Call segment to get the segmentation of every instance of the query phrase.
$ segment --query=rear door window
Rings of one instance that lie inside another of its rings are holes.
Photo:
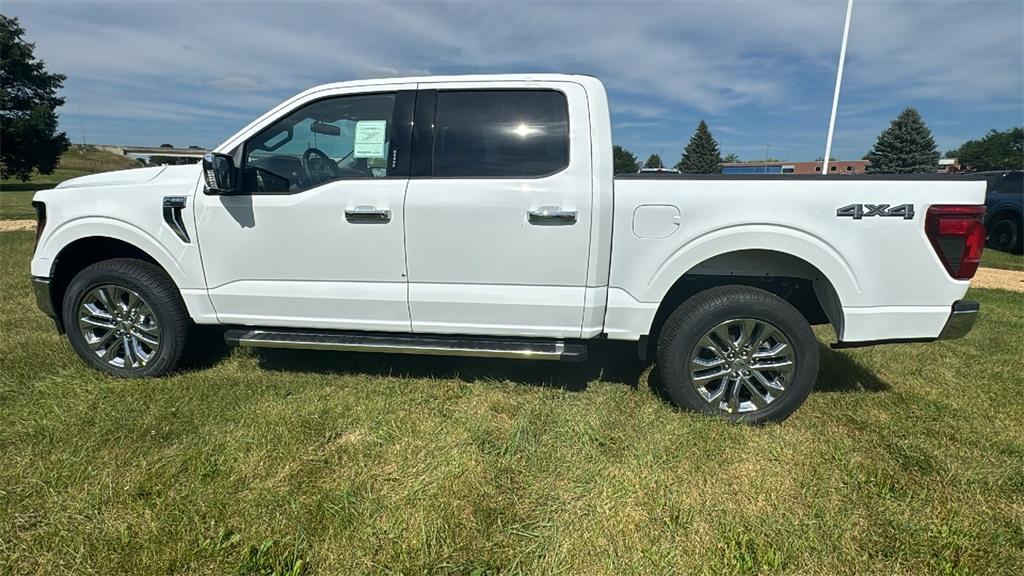
[[[567,100],[563,93],[555,90],[463,90],[438,92],[433,145],[433,177],[498,177],[511,178],[538,177],[553,174],[567,168],[569,161],[569,133]]]

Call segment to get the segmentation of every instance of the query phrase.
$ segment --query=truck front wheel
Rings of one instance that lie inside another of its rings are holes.
[[[162,269],[148,262],[134,259],[121,258],[102,261],[85,268],[72,279],[65,294],[62,315],[68,338],[75,352],[90,365],[104,372],[121,377],[151,377],[160,376],[174,370],[182,360],[191,323],[180,295],[174,283]]]
[[[658,338],[657,365],[664,389],[678,406],[699,412],[721,416],[736,421],[755,423],[784,420],[803,403],[813,386],[817,376],[819,360],[819,345],[805,318],[789,303],[767,291],[745,286],[723,286],[706,290],[686,300],[669,316]]]

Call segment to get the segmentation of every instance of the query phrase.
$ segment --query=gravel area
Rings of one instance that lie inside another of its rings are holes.
[[[35,226],[35,220],[32,220],[0,220],[0,232],[30,230],[34,230]]]
[[[973,287],[998,289],[1007,290],[1018,292],[1024,292],[1024,272],[1020,271],[1009,270],[980,267],[971,283]]]

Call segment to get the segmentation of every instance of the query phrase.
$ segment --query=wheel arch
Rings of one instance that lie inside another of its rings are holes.
[[[1019,206],[1012,204],[1006,203],[993,207],[991,214],[988,218],[988,222],[990,225],[1003,219],[1010,219],[1019,222],[1024,218],[1024,212]]]
[[[174,280],[173,276],[163,264],[149,252],[132,243],[122,239],[109,236],[96,235],[77,238],[63,246],[53,258],[50,267],[50,297],[56,316],[56,321],[59,328],[64,331],[63,314],[63,301],[69,285],[75,276],[88,266],[99,262],[116,258],[132,258],[148,262],[158,267]]]
[[[707,258],[690,267],[675,280],[662,297],[652,320],[646,344],[642,349],[651,357],[659,334],[669,315],[688,298],[711,288],[729,285],[738,285],[759,288],[774,294],[792,304],[811,325],[831,324],[838,338],[842,338],[844,321],[840,294],[828,276],[814,264],[799,256],[771,249],[757,248],[746,248],[721,253]]]
[[[1024,211],[1021,207],[1014,204],[1007,203],[1003,203],[993,207],[990,213],[987,217],[987,224],[990,225],[1004,219],[1016,220],[1018,223],[1024,220]]]

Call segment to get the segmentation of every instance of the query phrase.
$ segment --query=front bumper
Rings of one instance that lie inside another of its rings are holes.
[[[963,337],[971,331],[979,313],[980,308],[980,304],[975,301],[960,300],[953,303],[951,313],[938,338],[940,340],[949,340]]]
[[[63,334],[63,328],[55,308],[52,293],[52,283],[50,278],[32,276],[31,282],[37,306],[42,312],[51,318],[54,322],[58,332]]]
[[[32,276],[31,281],[37,306],[43,313],[52,318],[56,318],[56,313],[53,304],[51,294],[51,278],[39,277]]]

